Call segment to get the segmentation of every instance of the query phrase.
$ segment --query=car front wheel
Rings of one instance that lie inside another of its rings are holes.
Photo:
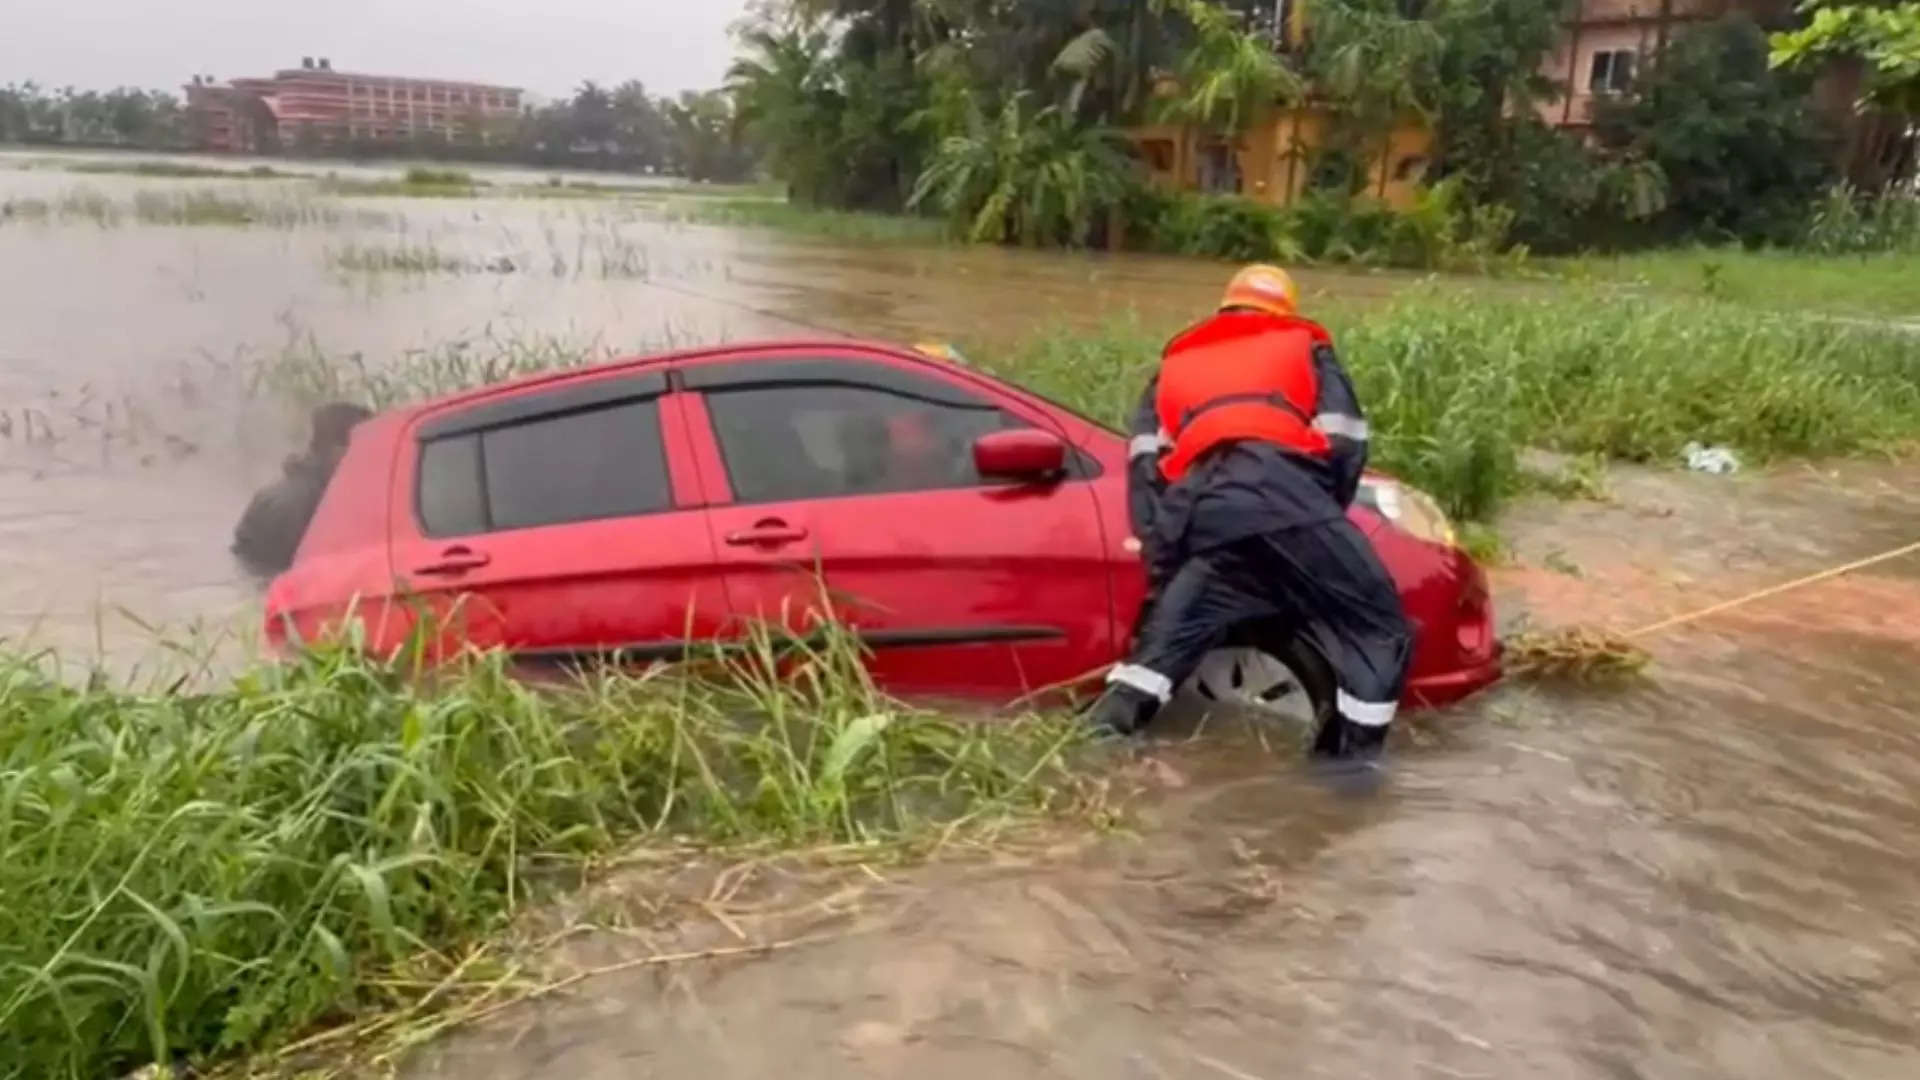
[[[1182,694],[1209,712],[1225,707],[1257,718],[1297,727],[1310,736],[1333,714],[1336,684],[1331,667],[1319,651],[1296,634],[1272,626],[1255,626],[1234,634],[1228,643],[1208,653],[1182,689]]]

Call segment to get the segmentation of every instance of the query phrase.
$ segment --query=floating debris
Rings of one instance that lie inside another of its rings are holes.
[[[1719,475],[1735,473],[1740,469],[1739,459],[1732,451],[1724,447],[1706,446],[1697,442],[1689,442],[1683,449],[1687,467],[1694,471]]]
[[[1629,680],[1639,675],[1651,661],[1651,655],[1622,635],[1592,628],[1575,626],[1519,633],[1505,641],[1505,667],[1509,676],[1548,681],[1573,682],[1586,684]]]

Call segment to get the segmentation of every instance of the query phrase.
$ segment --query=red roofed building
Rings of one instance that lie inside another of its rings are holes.
[[[300,68],[280,70],[269,78],[237,78],[224,85],[197,76],[185,89],[189,117],[199,150],[252,152],[309,142],[406,142],[420,137],[483,138],[489,122],[518,115],[521,107],[521,89],[480,83],[364,74],[334,71],[329,60],[306,58]]]

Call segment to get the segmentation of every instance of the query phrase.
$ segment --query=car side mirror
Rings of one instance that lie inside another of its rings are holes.
[[[1056,479],[1065,472],[1067,447],[1064,441],[1054,434],[1038,429],[1020,429],[995,432],[981,436],[973,444],[974,463],[982,478],[1033,482]]]

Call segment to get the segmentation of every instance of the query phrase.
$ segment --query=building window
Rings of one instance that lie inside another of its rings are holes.
[[[1629,89],[1633,78],[1636,56],[1632,50],[1597,50],[1592,56],[1589,79],[1589,92],[1596,94],[1623,93]]]

